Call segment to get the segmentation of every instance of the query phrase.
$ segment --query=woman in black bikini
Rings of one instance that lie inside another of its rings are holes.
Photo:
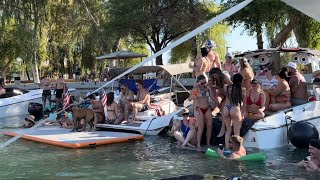
[[[232,127],[233,125],[234,135],[240,136],[240,131],[242,124],[243,117],[241,113],[246,111],[246,103],[244,100],[246,96],[246,89],[242,87],[242,83],[243,79],[241,74],[235,74],[232,79],[233,85],[228,87],[227,90],[227,94],[225,103],[222,112],[222,117],[226,127],[225,140],[225,144],[228,149],[229,147],[229,142],[232,131]]]
[[[207,87],[206,88],[207,82],[206,77],[203,75],[199,75],[196,80],[197,84],[195,86],[192,91],[192,96],[194,108],[194,115],[198,125],[197,138],[197,147],[200,147],[201,140],[205,122],[207,129],[206,131],[206,135],[207,145],[210,145],[211,136],[212,134],[212,124],[213,126],[211,111],[209,104],[209,93]]]
[[[119,108],[118,104],[114,101],[114,94],[113,92],[109,92],[107,95],[107,100],[106,104],[107,112],[107,124],[115,124],[115,122],[117,118],[119,115]]]

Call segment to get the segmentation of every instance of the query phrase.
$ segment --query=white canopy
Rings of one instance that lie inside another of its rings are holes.
[[[319,22],[320,22],[320,10],[319,12],[320,4],[320,0],[282,0],[282,1],[303,13],[316,20]]]

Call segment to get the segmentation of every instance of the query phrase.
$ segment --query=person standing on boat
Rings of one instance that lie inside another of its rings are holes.
[[[56,108],[57,112],[60,107],[61,102],[62,104],[62,97],[65,91],[65,86],[66,84],[63,78],[62,74],[59,74],[59,78],[56,81],[56,90],[55,88],[56,92]]]
[[[6,92],[5,88],[3,87],[5,87],[4,83],[4,79],[2,78],[0,78],[0,96],[5,94]]]
[[[233,152],[231,154],[228,158],[229,159],[238,159],[243,156],[247,155],[246,150],[243,145],[243,138],[239,136],[235,135],[234,135],[230,138],[229,145],[230,143],[230,148]],[[217,153],[221,156],[219,157],[227,158],[224,155],[224,149],[222,149],[218,148]]]
[[[116,124],[117,117],[118,117],[120,112],[118,104],[114,101],[114,94],[113,92],[109,92],[107,95],[107,100],[106,104],[107,112],[107,124]],[[119,124],[118,122],[117,124]]]
[[[234,63],[232,63],[232,56],[230,54],[226,54],[225,58],[226,62],[222,65],[222,71],[227,71],[229,74],[231,78],[234,74],[238,73],[238,69]]]
[[[238,73],[233,76],[232,81],[233,82],[232,86],[228,86],[226,98],[224,106],[222,110],[222,118],[224,122],[226,127],[225,140],[225,144],[228,149],[229,147],[229,140],[232,133],[232,127],[235,135],[241,136],[240,135],[240,130],[242,125],[243,117],[243,112],[246,112],[246,100],[245,102],[246,94],[246,90],[243,86],[242,88],[242,83],[243,79],[241,74]]]
[[[192,96],[194,111],[194,116],[197,121],[198,128],[197,133],[197,147],[200,147],[201,141],[202,136],[204,128],[204,124],[206,124],[206,137],[207,145],[211,145],[210,144],[212,133],[212,129],[213,123],[211,111],[209,103],[209,91],[207,87],[207,82],[208,84],[207,78],[203,75],[199,75],[196,80],[196,84],[193,89],[191,97]]]
[[[130,104],[125,104],[125,121],[128,121],[129,117],[129,111],[133,110],[132,111],[133,113],[133,117],[132,120],[128,123],[133,123],[136,117],[136,115],[138,112],[142,112],[148,110],[150,106],[150,95],[147,89],[144,88],[143,81],[141,80],[136,80],[135,83],[137,90],[138,88],[137,97],[137,101]]]
[[[243,79],[243,87],[245,87],[247,89],[251,88],[251,86],[250,82],[252,81],[254,77],[254,73],[251,67],[246,58],[240,58],[239,62],[240,64],[240,74],[242,75]]]
[[[181,111],[182,113],[183,119],[182,121],[178,120],[177,119],[175,123],[174,121],[174,125],[170,131],[173,135],[178,142],[181,143],[181,146],[184,147],[187,145],[193,147],[195,147],[197,144],[196,131],[196,122],[195,118],[189,117],[189,110],[186,108],[185,108]]]
[[[253,79],[251,82],[251,87],[248,91],[247,89],[246,98],[246,110],[244,113],[244,117],[253,120],[258,120],[264,118],[265,114],[264,112],[265,108],[266,96],[261,87],[259,83],[256,79]]]
[[[221,64],[218,53],[215,52],[211,49],[215,47],[215,43],[211,40],[208,40],[205,45],[206,48],[208,48],[208,58],[210,62],[208,73],[212,68],[218,67],[217,68],[221,69]]]
[[[289,62],[287,66],[288,70],[289,73],[291,77],[290,76],[289,84],[291,92],[291,103],[293,106],[298,105],[300,105],[308,102],[308,97],[307,86],[306,81],[303,75],[296,69],[297,67],[297,65],[293,62]]]
[[[88,97],[90,100],[91,106],[95,113],[96,113],[97,119],[97,123],[105,123],[106,121],[106,119],[104,111],[104,107],[101,101],[96,99],[95,95],[94,94],[90,94]],[[108,99],[107,100],[108,102]]]
[[[134,93],[130,90],[126,84],[122,84],[120,85],[121,95],[120,101],[119,103],[120,107],[120,111],[119,116],[118,115],[116,122],[115,120],[115,124],[120,124],[125,118],[125,105],[127,104],[131,104],[134,100]]]
[[[49,104],[49,111],[51,111],[51,80],[49,76],[49,74],[47,74],[46,77],[44,77],[41,81],[41,86],[43,90],[42,97],[43,105],[43,109],[45,109],[46,105],[46,101],[48,98]]]
[[[276,111],[281,110],[286,108],[291,107],[290,96],[291,96],[290,87],[287,81],[286,80],[287,77],[286,68],[283,68],[277,73],[276,78],[278,81],[278,85],[273,89],[267,89],[265,90],[266,98],[266,108],[272,111]]]
[[[208,49],[205,47],[203,47],[200,49],[201,53],[201,58],[198,58],[196,59],[194,64],[189,64],[189,67],[193,69],[195,73],[195,77],[197,78],[198,76],[203,75],[207,78],[206,72],[207,73],[210,69],[210,62],[207,56],[208,56]]]

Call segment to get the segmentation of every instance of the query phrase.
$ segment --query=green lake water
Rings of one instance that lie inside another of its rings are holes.
[[[20,139],[0,151],[0,179],[97,179],[157,179],[175,177],[185,175],[200,175],[207,179],[224,179],[234,176],[241,177],[241,179],[290,179],[294,177],[301,177],[307,179],[320,179],[320,174],[307,172],[302,168],[281,165],[271,167],[259,162],[243,162],[209,158],[202,152],[181,149],[171,137],[159,136],[146,136],[144,141],[99,146],[94,149],[70,149],[52,146]],[[301,161],[308,153],[307,150],[296,149],[291,146],[275,149],[267,150],[268,161],[275,161],[281,163]],[[1,132],[21,124],[21,122],[10,121],[6,120],[0,120]],[[0,134],[0,144],[11,138]]]

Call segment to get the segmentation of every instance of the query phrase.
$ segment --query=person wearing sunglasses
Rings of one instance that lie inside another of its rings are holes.
[[[177,119],[178,122],[172,127],[171,132],[175,138],[180,144],[181,142],[181,146],[184,147],[187,145],[193,147],[195,147],[197,144],[196,131],[196,122],[194,118],[190,117],[189,116],[189,110],[186,108],[185,108],[181,111],[183,119],[182,121],[178,120]]]
[[[129,104],[125,104],[125,118],[124,120],[132,124],[135,119],[136,115],[138,112],[142,112],[148,110],[150,106],[150,95],[148,90],[144,88],[142,80],[136,80],[136,87],[138,90],[137,94],[137,98],[136,102],[133,102]],[[133,116],[130,122],[128,121],[129,117],[129,111],[131,111],[133,112]]]
[[[243,138],[237,135],[233,135],[230,139],[229,141],[229,145],[232,152],[228,158],[229,159],[239,159],[241,157],[247,155],[246,150],[243,145]],[[217,153],[221,156],[219,157],[227,158],[224,155],[224,149],[217,148]]]
[[[239,63],[240,61],[240,74],[242,75],[243,79],[243,84],[241,85],[247,89],[251,88],[251,84],[249,83],[253,80],[254,76],[254,73],[251,66],[250,65],[247,59],[245,58],[240,58]]]
[[[193,102],[194,112],[194,116],[197,120],[198,127],[197,134],[197,146],[200,147],[200,146],[202,135],[204,128],[204,124],[206,124],[207,132],[206,130],[206,135],[207,145],[211,145],[210,144],[212,133],[212,128],[213,124],[211,111],[209,103],[209,92],[207,86],[207,78],[203,75],[199,75],[196,79],[196,84],[192,91],[192,95],[191,95]]]
[[[118,117],[114,124],[120,124],[125,118],[125,105],[127,104],[131,104],[134,100],[134,93],[130,90],[126,84],[121,84],[120,86],[121,96],[120,94],[119,108],[120,112]]]

